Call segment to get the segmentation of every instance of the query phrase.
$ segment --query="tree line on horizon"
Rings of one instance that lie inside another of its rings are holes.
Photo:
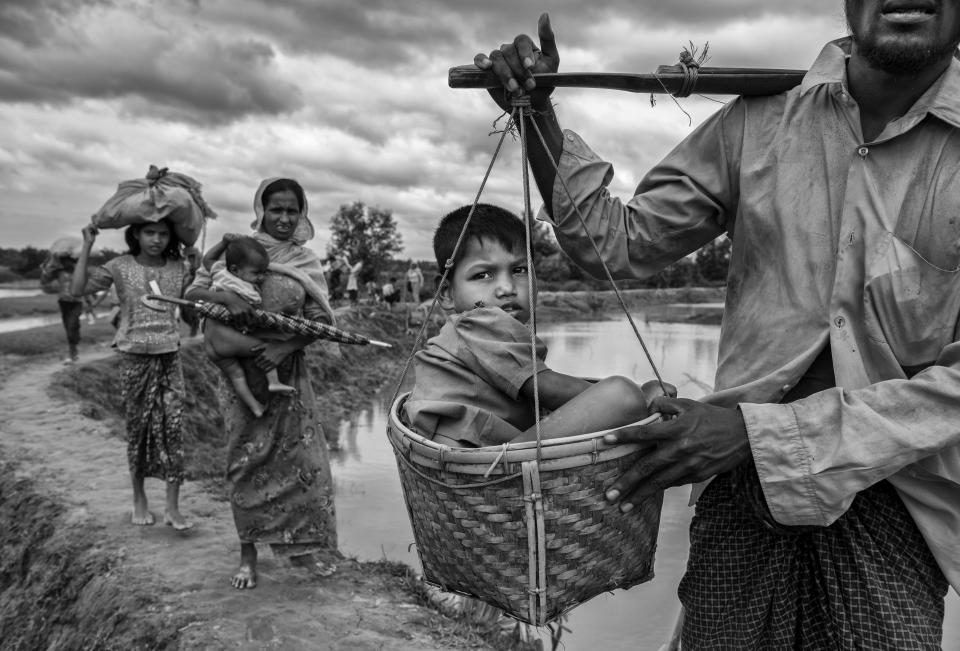
[[[337,258],[346,257],[351,263],[364,262],[358,278],[361,283],[373,282],[380,285],[391,277],[402,278],[411,260],[398,257],[403,251],[402,235],[397,231],[397,222],[391,210],[368,205],[359,200],[340,206],[330,224],[331,238],[327,248],[326,260],[331,263]],[[618,281],[618,287],[625,289],[646,288],[663,288],[723,285],[726,281],[731,249],[730,239],[723,235],[702,248],[695,254],[682,259],[647,279]],[[542,222],[534,222],[532,247],[535,267],[540,289],[551,291],[601,290],[610,288],[608,280],[593,278],[572,262],[560,249],[549,225]],[[21,248],[0,248],[0,283],[39,279],[40,266],[49,254],[47,249],[29,246]],[[439,275],[435,260],[420,260],[419,264],[428,285]],[[103,248],[91,262],[101,264],[123,253]]]

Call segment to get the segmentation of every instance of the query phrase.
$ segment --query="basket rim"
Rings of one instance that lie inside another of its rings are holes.
[[[400,416],[400,407],[409,395],[409,391],[398,395],[390,407],[388,419],[388,437],[408,451],[412,449],[419,455],[445,464],[454,463],[479,463],[488,465],[495,461],[516,462],[537,458],[538,441],[531,441],[473,448],[453,447],[438,443],[418,433],[403,422]],[[604,441],[604,435],[620,428],[615,428],[571,436],[540,440],[540,458],[553,459],[574,455],[600,455],[604,458],[617,458],[631,454],[646,447],[639,444],[609,444]],[[625,426],[643,426],[662,420],[661,414],[655,413],[643,419]],[[393,429],[399,434],[392,434]]]

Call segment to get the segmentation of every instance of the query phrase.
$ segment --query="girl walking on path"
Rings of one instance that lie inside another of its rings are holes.
[[[142,304],[139,298],[154,291],[151,286],[159,287],[161,294],[180,298],[192,279],[189,268],[182,259],[181,246],[168,221],[128,226],[124,234],[129,251],[101,266],[88,267],[90,252],[99,230],[91,224],[82,229],[83,243],[70,290],[75,297],[115,288],[120,303],[120,318],[113,344],[119,351],[122,394],[126,418],[129,468],[133,487],[133,508],[131,520],[134,525],[153,525],[155,520],[149,509],[143,481],[148,477],[163,479],[167,485],[164,523],[182,531],[191,527],[179,510],[179,491],[184,478],[184,455],[181,429],[184,393],[184,383],[180,353],[179,323],[173,305],[154,310]]]
[[[239,568],[230,581],[237,590],[257,587],[257,543],[270,544],[274,555],[324,576],[334,571],[338,554],[332,478],[318,410],[303,350],[314,338],[255,329],[249,334],[265,342],[255,358],[240,358],[250,390],[265,407],[263,414],[256,417],[239,397],[230,382],[221,377],[217,393],[228,436],[227,480],[231,506],[241,545]],[[314,229],[307,216],[307,203],[302,187],[290,178],[264,180],[254,198],[254,238],[266,248],[271,262],[297,268],[321,288],[324,300],[326,289],[321,259],[303,244],[314,237]],[[310,297],[303,283],[288,275],[268,272],[259,286],[263,309],[333,323],[333,312],[327,301]],[[202,268],[186,294],[189,299],[221,303],[239,320],[248,319],[254,308],[233,293],[212,290],[211,275]],[[265,373],[277,368],[280,381],[297,389],[294,394],[269,393]]]

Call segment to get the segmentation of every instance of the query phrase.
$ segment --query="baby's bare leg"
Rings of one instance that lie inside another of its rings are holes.
[[[257,338],[243,333],[231,327],[209,318],[206,323],[204,335],[204,343],[205,351],[212,360],[217,357],[224,358],[241,358],[254,357],[257,353],[251,349],[263,343]]]
[[[295,387],[285,384],[280,382],[277,369],[275,368],[265,373],[268,383],[268,390],[272,392],[291,393],[297,392],[296,391]]]
[[[224,324],[217,322],[208,321],[204,341],[205,351],[210,359],[223,368],[216,360],[252,357],[256,355],[252,348],[263,343],[258,339],[242,333]],[[294,387],[281,383],[276,368],[266,373],[269,391],[274,392],[291,393],[297,391]],[[234,388],[238,387],[234,381]],[[249,407],[249,402],[244,398]]]
[[[210,360],[221,369],[229,380],[238,396],[248,407],[255,417],[259,418],[265,412],[265,406],[254,397],[247,383],[243,368],[236,357],[224,357],[219,355],[209,329],[205,332],[204,345],[204,350]]]
[[[624,426],[643,419],[649,414],[647,399],[639,386],[630,379],[620,376],[610,376],[592,385],[557,409],[541,421],[541,437],[546,438],[556,438],[584,434]],[[524,433],[520,440],[535,440],[537,426],[533,426]]]

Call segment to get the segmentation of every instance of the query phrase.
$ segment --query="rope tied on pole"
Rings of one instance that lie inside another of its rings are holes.
[[[676,92],[670,93],[658,72],[653,73],[665,93],[670,95],[676,105],[688,118],[688,124],[692,125],[692,117],[676,99],[689,97],[696,87],[702,65],[708,59],[709,42],[705,43],[702,51],[698,54],[698,49],[690,40],[689,47],[684,47],[679,56],[677,65],[683,76],[680,87]],[[656,106],[655,94],[651,93],[650,98],[651,107]]]

